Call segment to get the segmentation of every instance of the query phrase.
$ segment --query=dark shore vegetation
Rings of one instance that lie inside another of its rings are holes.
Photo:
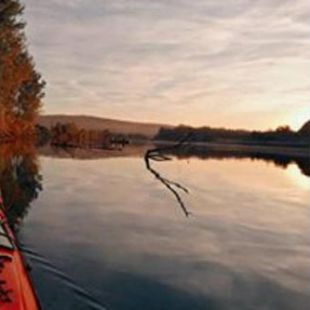
[[[191,133],[191,143],[211,143],[230,144],[259,145],[264,146],[308,147],[310,146],[309,132],[303,129],[304,125],[300,131],[294,131],[287,126],[281,126],[274,130],[261,131],[234,130],[223,128],[218,128],[204,127],[196,128],[181,125],[173,128],[161,128],[153,140],[161,141],[174,142],[180,141],[185,136]]]
[[[273,154],[279,154],[295,156],[310,156],[309,151],[310,144],[308,128],[306,123],[299,131],[293,131],[287,126],[278,127],[276,130],[262,131],[254,131],[221,129],[207,127],[195,128],[187,126],[167,127],[162,127],[153,138],[143,136],[145,135],[112,133],[109,129],[95,130],[80,128],[73,122],[69,123],[62,123],[58,122],[50,128],[39,125],[36,126],[39,146],[48,143],[55,146],[67,147],[106,149],[121,149],[126,145],[130,143],[135,145],[152,143],[159,144],[177,144],[188,136],[187,144],[207,148],[214,147],[219,148],[223,147],[228,151],[247,152]]]
[[[49,130],[43,127],[38,128],[39,132],[38,137],[42,137],[44,133],[51,145],[65,147],[93,148],[108,149],[118,147],[123,147],[130,142],[129,141],[128,137],[122,134],[112,134],[108,129],[102,130],[87,130],[79,127],[74,123],[57,123]]]

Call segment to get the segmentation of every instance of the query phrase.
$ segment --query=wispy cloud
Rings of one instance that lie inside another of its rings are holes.
[[[97,114],[104,116],[178,123],[204,124],[239,127],[265,127],[287,122],[294,124],[295,115],[304,111],[310,101],[310,82],[309,77],[310,68],[309,29],[310,3],[306,0],[291,1],[287,0],[229,0],[225,1],[211,0],[192,1],[186,0],[72,0],[68,1],[54,0],[25,0],[26,7],[27,31],[30,47],[38,66],[48,83],[45,112],[56,112]]]

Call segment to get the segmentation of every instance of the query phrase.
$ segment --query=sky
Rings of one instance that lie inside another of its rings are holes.
[[[138,121],[220,127],[257,129],[274,128],[285,123],[297,130],[310,116],[310,0],[109,0],[22,0],[26,7],[24,18],[27,22],[26,34],[30,51],[34,58],[37,66],[47,83],[43,114],[82,114]]]

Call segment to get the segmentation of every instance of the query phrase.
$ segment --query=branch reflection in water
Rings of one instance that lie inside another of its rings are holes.
[[[145,163],[147,170],[151,172],[155,177],[158,180],[174,195],[177,201],[180,206],[186,217],[192,214],[187,208],[181,196],[177,190],[180,190],[187,194],[189,193],[189,190],[185,187],[178,183],[170,180],[168,178],[164,177],[156,170],[151,166],[151,161],[161,162],[164,161],[169,161],[173,159],[165,154],[165,152],[170,152],[178,149],[184,147],[188,146],[191,136],[191,132],[182,139],[176,144],[171,146],[159,147],[147,150],[144,156]]]

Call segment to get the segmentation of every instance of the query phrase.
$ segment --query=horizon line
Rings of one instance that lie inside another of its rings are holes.
[[[310,120],[307,120],[296,129],[292,128],[289,124],[280,124],[274,128],[271,127],[263,129],[253,129],[236,127],[216,126],[206,125],[208,124],[200,125],[194,125],[181,123],[175,124],[170,124],[153,121],[144,121],[118,118],[99,116],[88,114],[81,114],[61,113],[40,113],[38,117],[58,117],[56,116],[65,117],[85,117],[104,120],[114,121],[118,122],[137,123],[145,125],[153,125],[171,127],[185,126],[188,127],[197,128],[208,127],[214,129],[224,129],[238,131],[271,131],[275,130],[280,127],[284,126],[288,126],[292,131],[298,132],[306,123],[310,121]]]

